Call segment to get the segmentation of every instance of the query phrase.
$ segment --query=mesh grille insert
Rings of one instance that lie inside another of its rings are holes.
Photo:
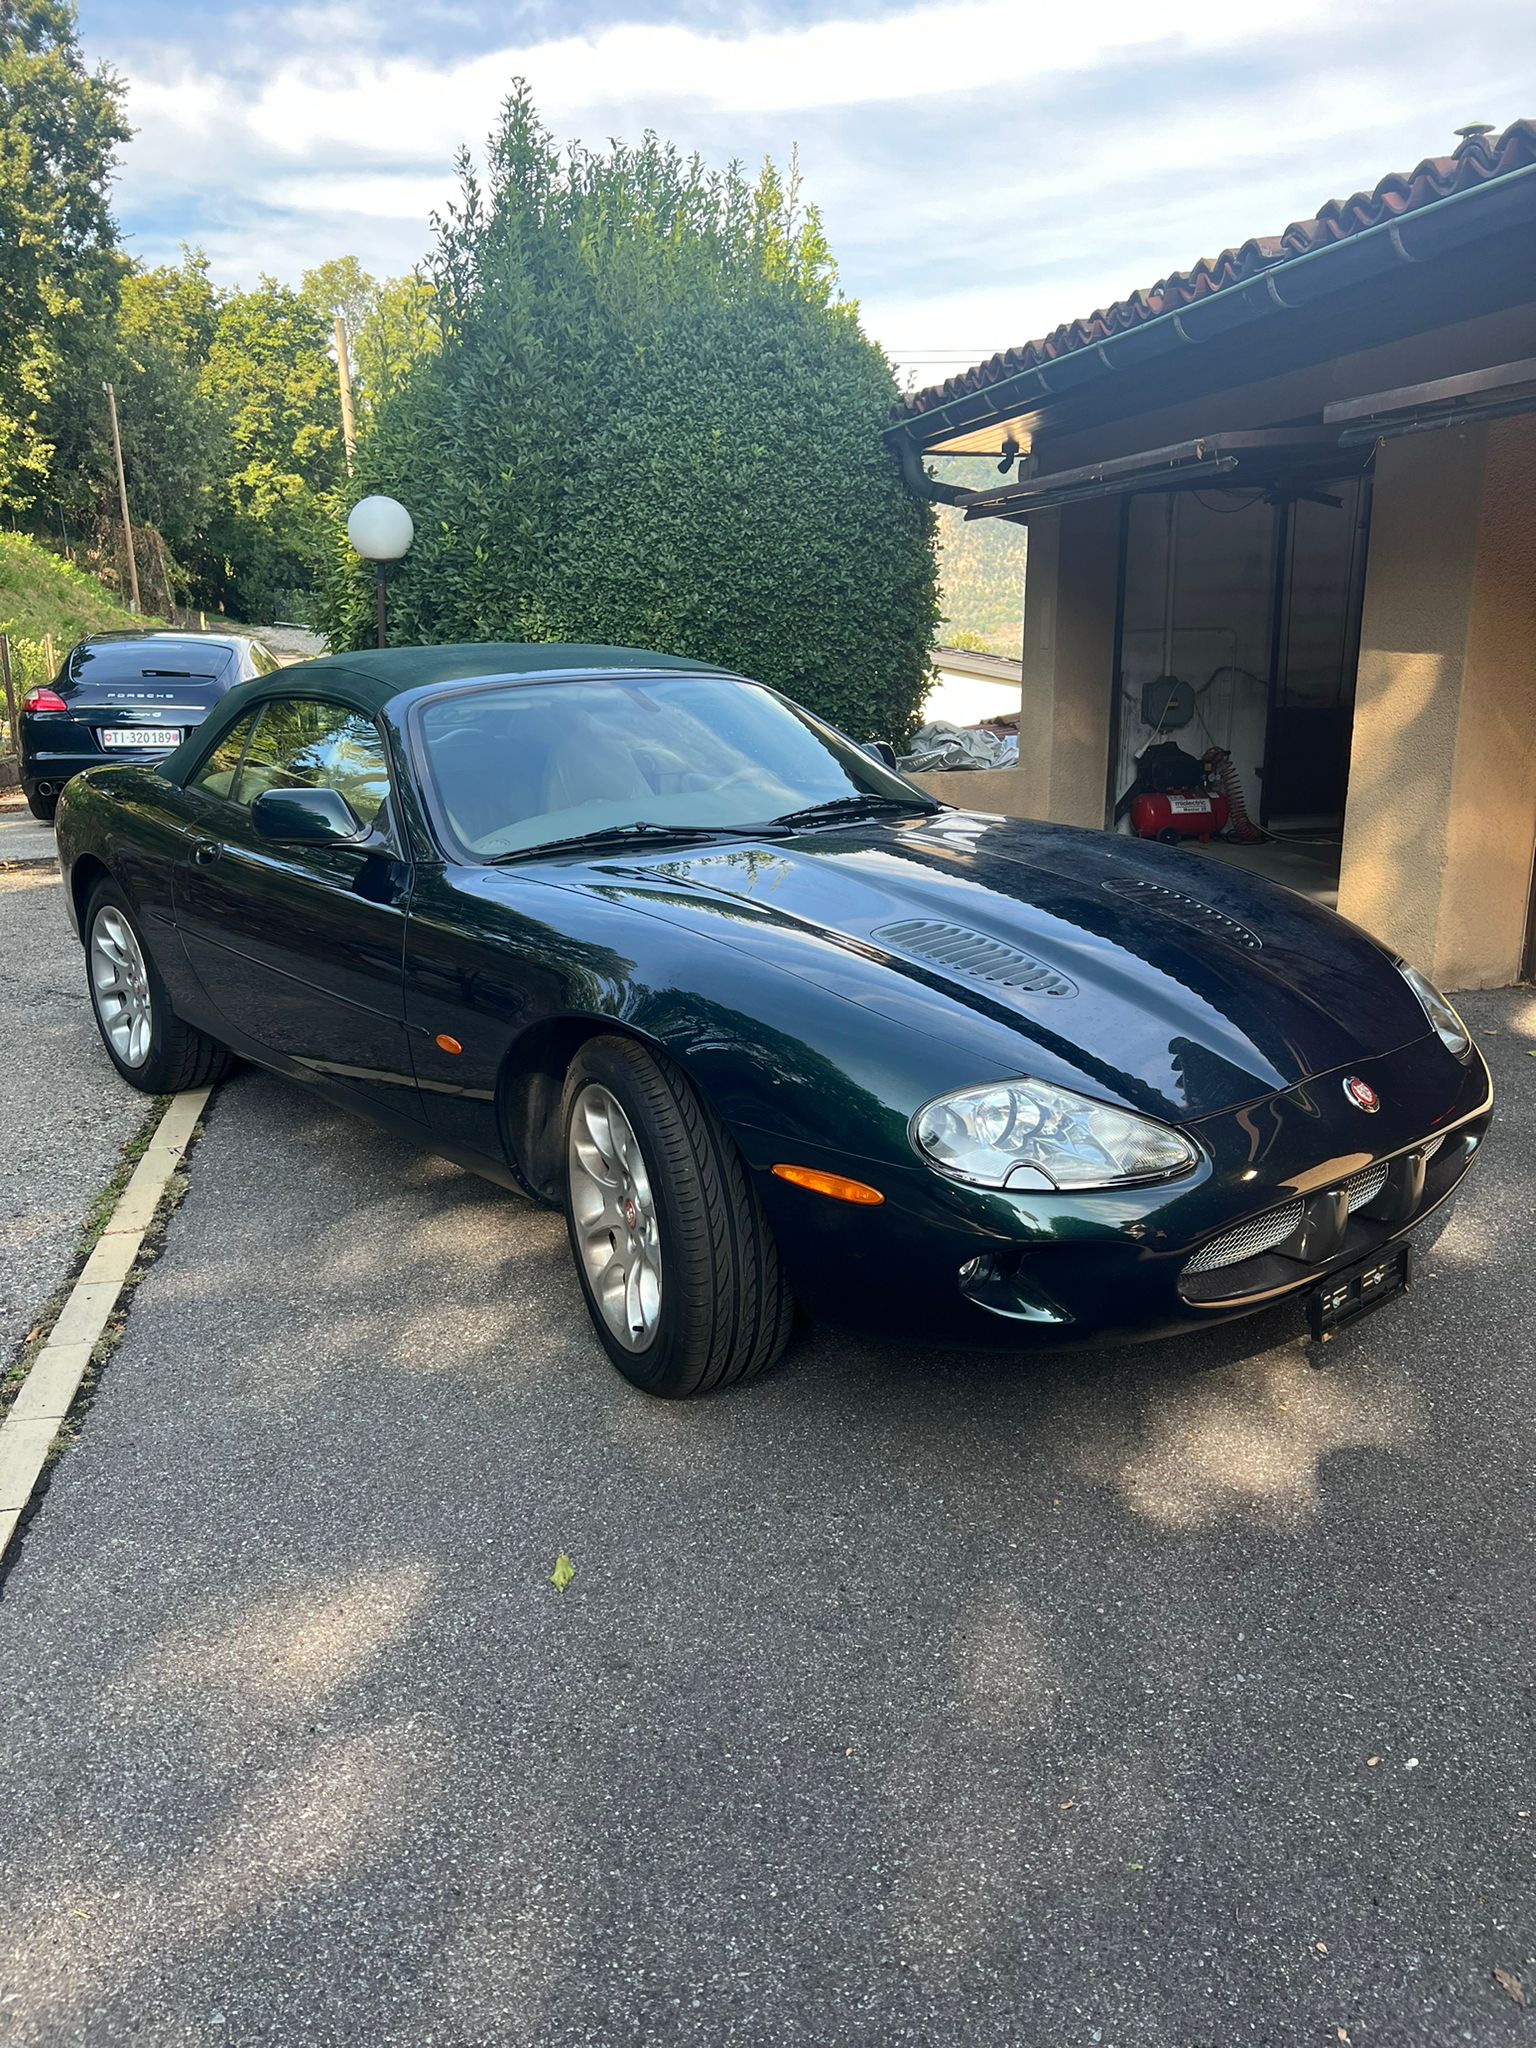
[[[1244,1223],[1210,1241],[1189,1259],[1185,1271],[1192,1274],[1212,1271],[1256,1257],[1282,1243],[1302,1222],[1304,1202],[1297,1200]],[[1390,1167],[1384,1160],[1361,1170],[1341,1184],[1350,1214],[1369,1205],[1385,1185]]]
[[[1379,1162],[1356,1174],[1344,1183],[1348,1212],[1352,1214],[1357,1210],[1366,1206],[1378,1195],[1388,1176],[1387,1162]]]
[[[1304,1204],[1299,1200],[1252,1219],[1219,1236],[1200,1249],[1188,1262],[1185,1270],[1190,1273],[1206,1272],[1240,1262],[1272,1249],[1289,1237],[1302,1221]]]
[[[916,919],[891,923],[872,932],[872,938],[979,984],[999,986],[1052,997],[1070,997],[1077,993],[1075,984],[1062,974],[1001,941],[961,927],[939,921]]]

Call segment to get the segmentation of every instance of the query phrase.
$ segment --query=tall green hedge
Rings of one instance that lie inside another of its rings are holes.
[[[903,737],[923,696],[937,608],[931,509],[906,493],[879,436],[895,393],[889,366],[841,298],[817,217],[768,165],[754,184],[736,167],[716,175],[649,135],[639,147],[558,156],[521,86],[507,103],[482,184],[462,160],[460,201],[439,221],[431,271],[444,344],[379,411],[361,450],[352,495],[386,491],[412,509],[418,539],[391,579],[392,641],[497,638],[636,644],[721,661],[778,686],[859,737]],[[338,647],[366,642],[371,625],[370,585],[338,537],[327,554],[318,620]]]

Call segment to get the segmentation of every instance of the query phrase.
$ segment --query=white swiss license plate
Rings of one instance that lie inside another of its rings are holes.
[[[181,744],[182,732],[179,728],[155,727],[129,727],[100,729],[100,738],[104,747],[138,749],[161,748],[173,748]]]

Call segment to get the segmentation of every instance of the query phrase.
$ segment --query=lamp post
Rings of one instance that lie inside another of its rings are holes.
[[[386,565],[402,558],[411,546],[414,536],[413,522],[407,509],[396,500],[380,494],[362,498],[352,509],[347,519],[347,534],[358,556],[375,564],[377,644],[381,649],[387,645],[387,619],[385,581]]]

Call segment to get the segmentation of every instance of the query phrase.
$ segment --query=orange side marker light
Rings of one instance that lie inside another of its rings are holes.
[[[448,1054],[455,1055],[461,1054],[463,1050],[461,1043],[454,1037],[446,1033],[438,1033],[435,1038],[435,1043],[439,1049]]]
[[[857,1205],[881,1205],[885,1198],[880,1191],[859,1181],[839,1175],[797,1165],[777,1164],[771,1169],[774,1176],[828,1197]]]

